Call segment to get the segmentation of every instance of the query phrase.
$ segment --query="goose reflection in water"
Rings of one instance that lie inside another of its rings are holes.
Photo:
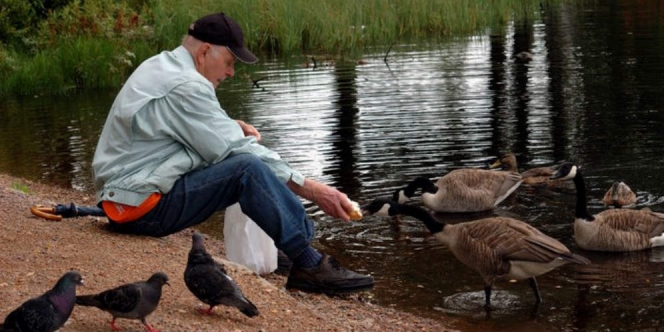
[[[638,330],[644,331],[651,327],[653,331],[661,331],[661,306],[652,306],[647,303],[664,303],[664,276],[662,272],[664,268],[664,248],[655,248],[650,250],[619,253],[602,253],[585,251],[580,252],[592,260],[592,264],[583,266],[576,265],[571,267],[574,271],[572,277],[577,285],[578,296],[574,306],[572,324],[575,331],[595,330],[599,328],[610,329],[609,326],[621,326],[626,321],[633,322],[634,326],[639,326]]]

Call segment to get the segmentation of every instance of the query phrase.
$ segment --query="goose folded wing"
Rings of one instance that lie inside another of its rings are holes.
[[[492,248],[497,255],[507,260],[514,260],[538,262],[548,262],[570,252],[563,244],[556,240],[545,235],[533,227],[517,220],[508,218],[493,218],[492,222],[488,223],[481,233],[483,237],[483,241]]]
[[[615,209],[610,210],[605,210],[600,214],[605,221],[604,224],[615,230],[630,232],[636,232],[641,233],[649,237],[661,235],[664,230],[664,214],[645,210]]]
[[[664,213],[649,212],[643,211],[647,217],[640,221],[636,227],[641,231],[649,235],[649,237],[660,236],[664,231]]]
[[[469,238],[476,242],[482,243],[482,247],[486,248],[499,257],[504,257],[523,250],[524,243],[523,238],[528,236],[530,232],[527,227],[512,227],[511,218],[495,217],[465,224],[463,228]]]
[[[522,176],[518,173],[506,172],[493,172],[496,173],[493,180],[494,184],[494,192],[497,197],[502,196],[509,192],[512,188],[523,180]]]

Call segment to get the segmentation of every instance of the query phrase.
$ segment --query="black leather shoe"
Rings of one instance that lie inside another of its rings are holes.
[[[291,268],[293,264],[283,251],[279,250],[278,252],[277,261],[277,269],[273,272],[276,274],[282,275],[284,276],[288,276]]]
[[[337,260],[325,254],[318,266],[313,268],[292,267],[286,285],[286,289],[296,289],[307,292],[324,293],[331,295],[345,293],[357,292],[371,289],[374,285],[374,281],[373,277],[367,275],[363,275],[341,267]]]

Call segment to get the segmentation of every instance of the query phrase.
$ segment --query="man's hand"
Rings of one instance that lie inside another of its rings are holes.
[[[240,126],[245,136],[255,136],[257,140],[257,141],[261,141],[261,135],[257,129],[252,125],[248,124],[245,122],[241,120],[236,120],[236,121]]]
[[[289,188],[298,195],[313,202],[317,205],[327,214],[332,217],[343,219],[345,221],[349,221],[350,219],[349,213],[354,209],[346,194],[343,193],[334,188],[311,179],[306,179],[303,187],[289,181],[288,184]]]

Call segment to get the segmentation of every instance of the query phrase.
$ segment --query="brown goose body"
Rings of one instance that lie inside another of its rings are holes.
[[[476,212],[490,210],[499,204],[518,188],[522,180],[520,174],[509,172],[497,172],[479,169],[458,169],[450,172],[433,183],[429,179],[421,177],[416,179],[405,188],[398,190],[394,195],[394,200],[400,203],[407,201],[417,189],[422,189],[422,203],[431,210],[439,212]]]
[[[621,208],[623,206],[635,204],[637,199],[636,194],[632,191],[630,187],[623,182],[614,182],[605,194],[602,201],[607,206],[613,206],[617,208]]]
[[[569,262],[582,263],[588,263],[585,259],[571,253],[567,247],[555,239],[544,234],[535,228],[525,223],[515,219],[503,217],[492,217],[470,222],[452,225],[446,225],[443,231],[434,235],[439,241],[447,246],[457,259],[481,275],[486,285],[491,285],[496,279],[519,280],[527,279],[541,275]]]
[[[531,168],[519,174],[523,177],[523,184],[532,185],[557,185],[564,184],[564,181],[553,180],[549,178],[555,173],[555,169],[552,167],[539,167],[535,168]],[[498,158],[494,163],[490,165],[490,168],[496,168],[501,167],[503,170],[518,173],[518,166],[516,158],[513,153],[507,153]]]
[[[574,234],[575,240],[580,247],[587,250],[616,252],[642,250],[658,246],[664,246],[664,214],[645,210],[616,209],[608,210],[592,215],[587,211],[586,192],[585,183],[579,167],[572,163],[564,163],[552,177],[564,179],[573,179],[576,188],[577,198],[574,227]]]
[[[571,253],[566,246],[529,225],[516,219],[504,217],[491,217],[452,225],[439,223],[425,210],[419,207],[401,204],[385,199],[377,199],[363,207],[363,214],[370,215],[392,216],[402,214],[414,217],[422,221],[437,240],[446,245],[456,258],[464,264],[481,275],[484,282],[486,306],[490,305],[491,290],[495,281],[500,279],[515,280],[528,279],[538,302],[542,302],[535,277],[548,272],[555,268],[568,263],[589,264],[589,260],[581,256]]]
[[[511,194],[521,183],[521,176],[516,173],[508,172],[494,172],[486,170],[476,169],[459,169],[451,172],[437,180],[436,185],[438,188],[438,192],[433,194],[424,192],[422,198],[423,204],[427,207],[435,211],[444,212],[470,212],[490,210],[499,204]]]
[[[595,220],[589,221],[584,218],[576,218],[574,224],[575,239],[578,245],[585,250],[619,252],[641,250],[664,245],[664,213],[659,213],[646,210],[616,209],[602,211],[592,216]]]

